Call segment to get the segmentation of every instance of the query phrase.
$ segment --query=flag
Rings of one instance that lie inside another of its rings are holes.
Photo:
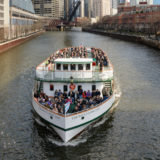
[[[65,113],[67,113],[67,111],[68,111],[70,106],[70,102],[67,102],[65,105]]]

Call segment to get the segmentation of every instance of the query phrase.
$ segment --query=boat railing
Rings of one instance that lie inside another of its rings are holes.
[[[33,97],[37,104],[41,107],[49,111],[62,117],[67,117],[72,116],[77,114],[81,114],[82,113],[96,108],[103,104],[110,99],[113,95],[113,93],[111,96],[105,99],[103,99],[103,101],[98,104],[92,106],[94,107],[91,107],[91,106],[81,110],[81,111],[74,112],[70,113],[66,112],[68,113],[64,113],[56,112],[45,106],[38,102],[38,99],[34,98],[34,95]]]
[[[101,72],[97,71],[74,71],[70,72],[62,71],[53,71],[41,69],[37,69],[36,72],[36,79],[39,80],[43,81],[62,82],[70,82],[71,78],[71,76],[74,80],[74,82],[79,82],[84,81],[88,82],[93,81],[99,82],[100,81],[106,81],[113,78],[113,70],[105,70]]]

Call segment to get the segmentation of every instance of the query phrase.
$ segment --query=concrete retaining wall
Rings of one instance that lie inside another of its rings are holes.
[[[40,31],[35,33],[34,33],[25,37],[23,37],[9,41],[2,43],[0,43],[0,53],[4,52],[10,49],[23,43],[29,40],[30,39],[31,39],[43,33],[44,33],[44,31]]]
[[[133,35],[131,35],[124,33],[109,32],[95,29],[83,28],[82,31],[94,33],[108,36],[124,40],[129,41],[135,42],[147,45],[148,46],[158,49],[160,49],[160,41],[152,39],[146,36],[140,36],[131,34]]]

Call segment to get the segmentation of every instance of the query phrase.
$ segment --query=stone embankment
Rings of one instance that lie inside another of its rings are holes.
[[[124,40],[129,41],[135,42],[147,45],[148,46],[158,49],[160,49],[160,40],[156,40],[154,37],[150,36],[141,35],[135,34],[132,33],[132,34],[121,32],[109,31],[97,29],[85,28],[83,28],[82,31],[94,33],[108,36]]]
[[[20,37],[19,38],[8,41],[1,43],[0,44],[0,53],[4,52],[10,49],[23,43],[35,37],[40,35],[41,34],[45,32],[42,30],[37,32],[36,32],[29,35],[28,36]]]

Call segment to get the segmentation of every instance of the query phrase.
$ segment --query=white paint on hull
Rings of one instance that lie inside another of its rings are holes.
[[[58,134],[62,139],[65,142],[67,142],[74,137],[79,133],[85,129],[87,127],[94,121],[100,117],[106,112],[109,111],[115,100],[115,98],[114,93],[110,98],[103,102],[99,105],[96,107],[77,113],[70,115],[65,115],[67,116],[57,114],[52,112],[49,108],[48,110],[47,108],[42,106],[33,98],[32,102],[35,110],[38,114],[41,117],[45,120],[49,122],[53,125],[53,127]]]
[[[91,124],[89,123],[87,124],[82,126],[68,131],[64,131],[53,126],[54,129],[61,138],[65,143],[72,139],[73,138],[80,133]]]

